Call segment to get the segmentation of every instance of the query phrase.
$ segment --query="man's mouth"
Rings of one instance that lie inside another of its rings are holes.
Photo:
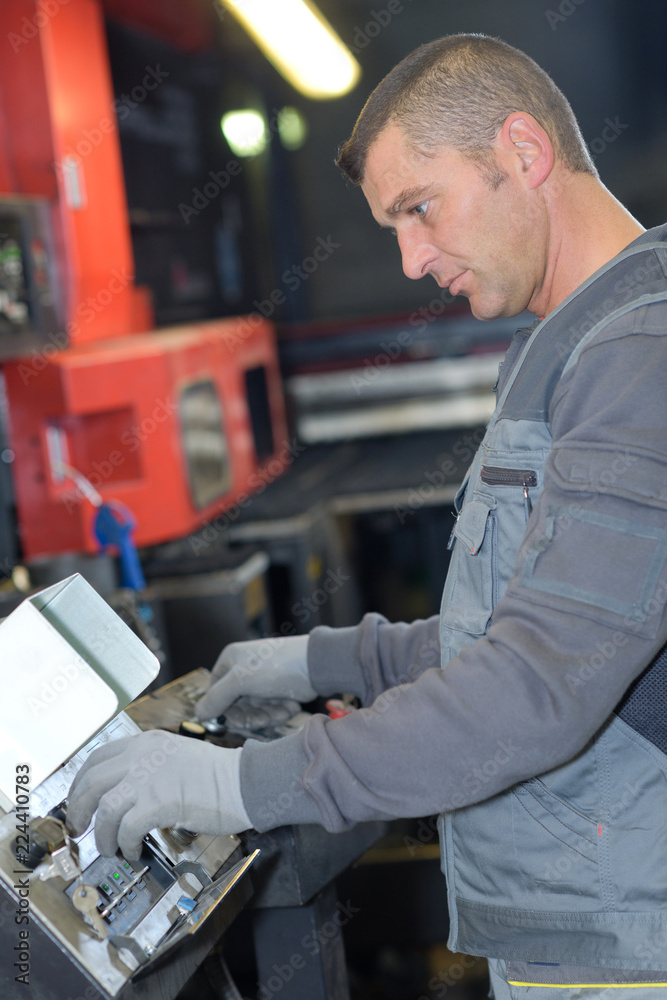
[[[462,280],[467,272],[467,268],[454,277],[449,283],[447,287],[451,295],[455,296],[460,295],[463,282]]]

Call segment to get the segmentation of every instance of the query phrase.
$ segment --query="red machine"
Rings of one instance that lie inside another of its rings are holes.
[[[144,294],[134,289],[134,268],[119,140],[101,7],[97,0],[73,0],[48,7],[40,0],[3,0],[0,23],[8,49],[0,63],[0,115],[3,120],[3,141],[0,156],[0,191],[32,198],[45,198],[50,206],[62,296],[66,309],[66,330],[71,344],[149,329],[153,326],[152,310]]]
[[[67,551],[97,551],[91,525],[95,509],[76,485],[76,473],[85,476],[102,498],[124,502],[137,518],[136,544],[147,545],[185,535],[275,478],[285,469],[290,459],[272,325],[257,316],[219,321],[87,345],[56,354],[40,372],[23,360],[6,365],[7,392],[15,453],[15,491],[24,552],[28,558]]]
[[[12,468],[24,557],[30,558],[68,551],[97,551],[91,527],[94,508],[81,490],[84,476],[98,493],[93,501],[116,500],[127,504],[137,521],[135,543],[146,545],[186,535],[283,471],[289,460],[283,402],[273,327],[258,315],[153,332],[154,318],[148,295],[134,286],[134,264],[102,9],[103,5],[147,27],[154,19],[158,31],[193,48],[206,42],[207,6],[174,5],[168,11],[159,0],[105,0],[1,0],[0,25],[8,50],[0,65],[0,121],[4,139],[0,154],[0,192],[7,192],[5,212],[17,234],[0,254],[8,263],[2,320],[3,356],[15,358],[4,365],[12,447],[17,457]],[[55,272],[62,317],[58,324],[36,294],[47,302],[46,291],[33,280],[38,248],[48,245],[55,247]],[[39,216],[52,231],[38,241],[27,223]],[[39,326],[41,350],[30,338]],[[22,282],[12,277],[19,258]]]

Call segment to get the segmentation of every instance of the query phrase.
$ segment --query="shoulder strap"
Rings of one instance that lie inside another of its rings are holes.
[[[667,299],[667,225],[643,234],[621,253],[592,276],[540,323],[533,333],[505,387],[494,418],[548,422],[549,409],[554,389],[566,368],[574,364],[584,346],[611,320],[640,305]]]

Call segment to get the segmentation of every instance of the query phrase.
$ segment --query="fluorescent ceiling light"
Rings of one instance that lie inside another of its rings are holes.
[[[350,91],[359,80],[361,72],[358,62],[317,8],[308,0],[222,0],[225,5],[241,23],[274,66],[295,88],[308,97],[318,99],[339,97]]]
[[[248,157],[257,155],[263,151],[267,143],[266,125],[263,117],[259,112],[252,110],[239,110],[226,113],[221,120],[221,128],[232,152],[239,157]]]

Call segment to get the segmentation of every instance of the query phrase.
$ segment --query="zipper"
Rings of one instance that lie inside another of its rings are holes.
[[[483,466],[480,475],[481,479],[486,485],[495,486],[505,485],[522,487],[526,511],[528,518],[532,512],[532,502],[528,490],[537,486],[537,475],[534,470],[516,469],[510,469],[499,467]]]

